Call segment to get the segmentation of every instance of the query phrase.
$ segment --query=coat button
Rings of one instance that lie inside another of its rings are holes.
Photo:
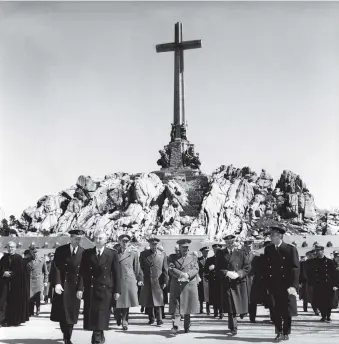
[[[90,286],[93,287],[93,285]]]
[[[106,276],[103,277],[106,278]]]

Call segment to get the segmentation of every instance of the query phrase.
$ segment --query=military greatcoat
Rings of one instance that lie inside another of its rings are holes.
[[[120,282],[121,295],[116,302],[116,308],[126,308],[135,307],[139,305],[138,298],[138,289],[137,284],[142,278],[140,271],[138,252],[133,248],[127,248],[123,253],[120,247],[117,251],[120,269]]]
[[[199,270],[197,257],[192,253],[188,253],[185,257],[175,254],[171,254],[169,257],[169,273],[171,276],[170,295],[169,306],[169,313],[174,314],[194,314],[199,313],[200,307],[199,302],[197,282],[197,277]],[[189,276],[189,280],[185,282],[178,281],[182,273],[187,273]]]
[[[30,261],[27,265],[30,271],[30,297],[31,297],[36,294],[36,293],[41,292],[44,290],[44,283],[48,283],[48,272],[46,264],[45,259],[41,257],[36,257],[36,259]]]
[[[54,292],[53,296],[50,321],[65,322],[68,324],[76,324],[78,320],[80,305],[80,300],[76,297],[78,277],[79,275],[80,265],[84,249],[79,246],[74,258],[72,256],[70,244],[66,244],[57,248],[55,252],[54,260],[51,266],[50,276],[52,289],[58,284],[60,284],[64,290],[60,295]]]
[[[223,311],[226,313],[246,314],[248,311],[247,278],[246,277],[250,269],[250,266],[248,256],[244,250],[233,249],[232,255],[227,248],[218,251],[216,257],[216,272],[221,281],[221,300]],[[226,276],[228,271],[233,271],[238,273],[239,277],[233,280]]]
[[[151,249],[144,251],[140,253],[140,267],[142,272],[143,284],[144,284],[141,289],[139,302],[141,306],[146,307],[158,307],[164,305],[164,291],[160,288],[164,285],[168,285],[168,266],[167,257],[164,251],[157,250],[155,254]]]
[[[217,275],[216,276],[215,263],[215,256],[212,256],[207,258],[206,263],[204,267],[204,274],[206,279],[207,277],[209,284],[209,303],[215,307],[217,307],[217,308],[221,306],[221,284],[219,279]],[[210,266],[211,266],[214,265],[214,269],[210,270]]]
[[[118,293],[121,294],[120,271],[118,256],[117,252],[105,247],[99,259],[96,254],[96,247],[84,251],[80,266],[78,285],[77,290],[85,292],[83,293],[84,305],[84,329],[93,331],[98,330],[108,330],[109,324],[111,303],[114,293]]]
[[[199,275],[201,280],[198,285],[199,299],[200,302],[205,302],[209,303],[209,285],[208,281],[207,276],[204,275],[204,268],[206,264],[207,258],[201,257],[198,258],[199,270]]]
[[[296,316],[297,312],[296,297],[288,295],[287,289],[293,287],[298,291],[299,283],[299,272],[300,266],[298,252],[295,246],[282,242],[278,248],[271,244],[265,247],[265,259],[266,267],[264,270],[266,274],[265,279],[273,308],[282,315],[288,310],[289,316]]]

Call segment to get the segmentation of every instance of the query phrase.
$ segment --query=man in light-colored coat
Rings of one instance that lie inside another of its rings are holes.
[[[44,258],[38,256],[38,252],[36,247],[31,247],[30,249],[33,259],[28,263],[28,267],[30,270],[30,291],[29,312],[30,316],[34,316],[34,306],[36,306],[36,315],[39,315],[40,311],[41,293],[44,289],[44,288],[48,283],[48,270]]]
[[[161,307],[164,306],[164,295],[163,291],[166,287],[168,283],[168,270],[167,257],[164,251],[158,250],[158,244],[160,241],[158,238],[152,237],[148,240],[151,248],[140,253],[140,265],[143,275],[143,279],[139,302],[141,306],[146,307],[149,318],[149,324],[153,324],[156,318],[158,327],[163,324],[162,317],[162,311]]]
[[[169,304],[169,312],[172,316],[173,322],[172,333],[177,335],[180,319],[180,314],[184,314],[184,329],[186,333],[189,332],[190,326],[190,315],[199,313],[199,302],[197,281],[197,277],[199,270],[198,261],[196,255],[189,253],[189,245],[192,241],[188,239],[181,239],[176,242],[179,246],[180,254],[171,254],[168,259],[169,267],[169,273],[171,276],[170,297]]]
[[[120,269],[120,286],[121,294],[116,302],[115,311],[115,317],[118,326],[122,325],[123,330],[127,330],[128,328],[129,307],[138,307],[138,293],[137,284],[141,279],[138,255],[137,249],[131,247],[127,247],[131,239],[129,235],[124,234],[119,236],[119,247],[115,249],[117,251]]]

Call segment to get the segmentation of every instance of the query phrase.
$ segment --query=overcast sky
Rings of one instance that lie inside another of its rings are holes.
[[[175,21],[183,22],[184,39],[202,39],[202,49],[185,52],[186,117],[188,121],[188,137],[200,154],[203,172],[210,173],[220,165],[249,166],[259,173],[263,167],[277,180],[284,169],[289,169],[302,177],[319,207],[339,207],[339,3],[153,3],[106,3],[0,3],[0,206],[7,215],[20,215],[23,209],[34,204],[43,195],[54,194],[74,184],[80,174],[100,177],[115,172],[148,172],[157,170],[158,150],[168,143],[173,113],[173,53],[156,54],[154,45],[173,41]]]

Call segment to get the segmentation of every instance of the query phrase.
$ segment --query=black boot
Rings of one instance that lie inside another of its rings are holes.
[[[201,314],[205,313],[203,311],[203,302],[200,302],[200,314]]]
[[[206,309],[207,315],[210,315],[210,307],[209,303],[206,303]]]

